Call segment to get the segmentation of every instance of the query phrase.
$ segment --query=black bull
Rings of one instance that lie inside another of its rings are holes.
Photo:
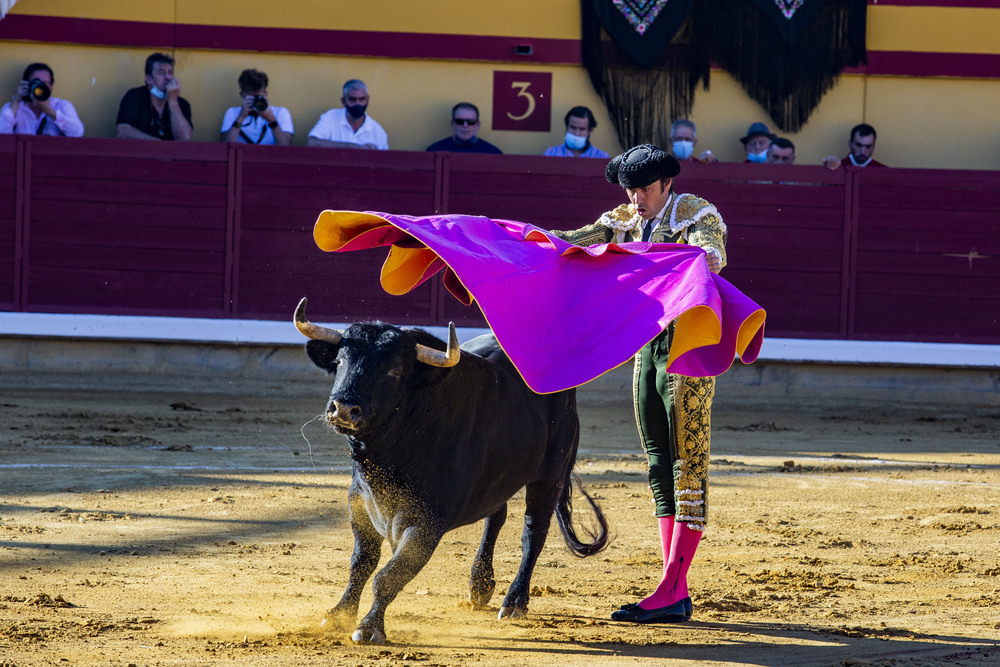
[[[492,335],[478,337],[459,348],[453,324],[449,346],[421,329],[402,329],[380,323],[353,324],[343,332],[310,324],[305,318],[305,298],[294,314],[297,328],[312,339],[305,346],[311,361],[335,377],[326,413],[327,422],[348,438],[353,468],[349,497],[350,518],[355,541],[347,590],[325,620],[346,631],[355,623],[362,589],[378,565],[383,538],[389,540],[393,556],[373,579],[374,604],[351,636],[357,642],[383,643],[385,609],[426,564],[445,532],[485,518],[483,536],[471,569],[470,600],[477,608],[487,605],[495,588],[493,557],[495,542],[507,515],[507,500],[524,486],[526,493],[521,565],[500,608],[499,618],[524,616],[528,608],[531,573],[541,552],[554,510],[566,544],[578,556],[594,555],[608,545],[607,523],[600,509],[580,487],[596,518],[596,530],[588,532],[589,544],[579,540],[572,525],[571,475],[577,454],[579,431],[575,389],[541,396],[528,388]]]

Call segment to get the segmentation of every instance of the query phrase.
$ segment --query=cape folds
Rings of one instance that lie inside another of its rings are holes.
[[[315,224],[314,239],[321,250],[339,252],[391,246],[381,273],[381,285],[390,294],[405,294],[442,270],[445,287],[465,305],[476,301],[504,350],[531,389],[542,394],[579,386],[630,360],[636,352],[671,323],[676,322],[667,369],[687,376],[711,376],[726,372],[737,354],[747,364],[756,359],[762,343],[765,314],[762,308],[708,269],[701,247],[637,242],[578,247],[526,223],[457,214],[419,217],[373,212],[323,211]]]
[[[651,141],[665,146],[670,119],[689,117],[698,83],[708,88],[712,64],[720,66],[736,78],[751,98],[762,104],[781,131],[795,132],[806,122],[826,92],[832,88],[844,68],[866,63],[865,41],[867,13],[867,0],[671,0],[664,2],[633,0],[581,0],[584,62],[596,91],[608,107],[622,146]],[[662,115],[669,108],[667,120]]]

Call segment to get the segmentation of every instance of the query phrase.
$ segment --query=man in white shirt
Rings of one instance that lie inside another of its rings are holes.
[[[241,106],[228,108],[224,116],[221,132],[221,141],[230,142],[286,146],[291,145],[294,129],[291,115],[287,108],[269,104],[267,87],[269,80],[266,74],[255,69],[247,69],[240,74],[238,81]]]
[[[367,87],[361,80],[353,79],[344,84],[342,96],[340,100],[344,108],[329,110],[322,115],[307,137],[306,145],[339,148],[356,148],[388,150],[388,139],[385,130],[372,118],[366,114],[369,98]]]
[[[84,127],[73,105],[69,101],[51,96],[55,77],[50,67],[43,63],[33,63],[26,68],[11,100],[0,109],[0,134],[25,134],[79,137],[84,134]]]

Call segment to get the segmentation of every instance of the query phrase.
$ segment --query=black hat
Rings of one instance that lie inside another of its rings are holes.
[[[759,122],[755,122],[748,127],[747,135],[741,138],[740,141],[745,145],[749,140],[758,136],[766,136],[772,140],[776,136],[769,132],[769,128],[763,123]]]
[[[675,177],[680,171],[680,164],[672,155],[651,144],[642,144],[629,149],[609,162],[606,169],[606,177],[609,183],[616,183],[626,188],[639,188],[647,186],[654,182]]]

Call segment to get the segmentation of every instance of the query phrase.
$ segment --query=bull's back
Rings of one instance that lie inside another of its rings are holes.
[[[477,384],[482,392],[476,398],[473,441],[457,448],[452,461],[456,475],[470,483],[462,502],[453,505],[458,511],[452,527],[473,522],[492,512],[526,484],[543,479],[562,480],[574,463],[579,430],[574,390],[541,395],[530,390],[492,334],[470,340],[462,346],[463,351],[473,353],[483,361],[476,365]]]

